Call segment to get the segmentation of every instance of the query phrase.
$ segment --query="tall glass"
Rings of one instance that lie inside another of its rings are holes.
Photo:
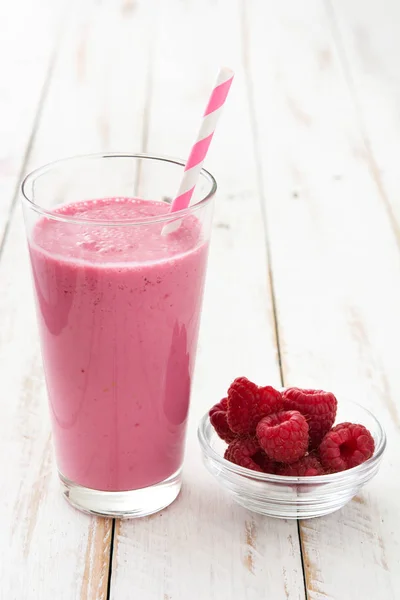
[[[148,155],[103,154],[66,159],[41,168],[28,175],[22,185],[23,203],[35,292],[43,361],[51,412],[54,443],[63,493],[71,504],[87,512],[120,517],[149,515],[169,505],[179,493],[187,417],[196,350],[216,182],[208,172],[202,171],[193,204],[186,210],[170,215],[169,204],[178,187],[184,165],[183,161]],[[175,227],[164,227],[174,221]]]

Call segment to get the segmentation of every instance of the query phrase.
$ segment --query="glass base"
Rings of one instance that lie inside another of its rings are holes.
[[[69,480],[59,472],[63,496],[74,507],[83,512],[99,516],[119,518],[136,518],[151,515],[169,506],[177,497],[181,488],[181,469],[167,479],[151,486],[130,491],[115,492],[101,491],[81,486]]]

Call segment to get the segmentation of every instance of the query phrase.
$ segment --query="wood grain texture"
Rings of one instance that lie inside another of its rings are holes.
[[[400,117],[398,108],[400,100],[400,78],[398,66],[400,7],[399,3],[391,0],[370,0],[364,3],[358,0],[333,2],[326,0],[326,4],[332,31],[350,89],[364,143],[363,159],[367,165],[374,180],[377,191],[388,213],[400,248],[400,204],[399,195],[400,179],[397,159],[400,149]]]
[[[206,165],[217,177],[220,188],[216,204],[213,234],[188,437],[183,490],[177,501],[161,514],[135,522],[121,522],[116,528],[110,598],[117,600],[134,596],[148,600],[171,599],[260,600],[266,598],[304,600],[304,588],[296,522],[274,521],[248,512],[237,506],[224,494],[202,466],[196,434],[197,422],[212,403],[223,397],[231,380],[239,374],[245,374],[260,382],[280,384],[264,233],[247,103],[243,81],[239,3],[230,0],[215,2],[181,2],[177,0],[158,4],[152,67],[152,90],[147,150],[186,157],[215,76],[218,66],[225,63],[236,69],[236,78]],[[220,44],[219,31],[224,30],[224,44]]]
[[[264,185],[284,376],[286,385],[321,386],[335,391],[339,397],[355,399],[376,412],[386,428],[390,443],[381,472],[361,496],[341,511],[326,518],[302,523],[301,532],[309,600],[350,600],[355,597],[396,599],[400,590],[397,530],[400,519],[395,500],[399,493],[399,414],[396,399],[400,391],[397,344],[400,333],[400,258],[392,227],[368,164],[364,159],[365,145],[350,92],[330,29],[329,16],[320,2],[279,4],[254,0],[246,4],[244,19],[251,33],[248,37],[251,93],[253,100],[258,138],[259,165]]]
[[[51,66],[62,26],[62,18],[65,12],[65,0],[33,2],[29,0],[16,0],[12,3],[4,2],[0,3],[0,68],[1,72],[0,93],[0,137],[1,141],[0,156],[0,251],[11,207],[15,200],[18,186],[26,155],[35,126],[41,103],[51,72]]]
[[[0,423],[0,454],[5,458],[2,473],[2,498],[0,552],[1,597],[19,600],[59,599],[107,600],[112,520],[90,518],[70,508],[61,497],[50,443],[48,411],[42,372],[21,211],[18,205],[10,225],[0,264],[0,379],[2,383],[3,418]],[[148,41],[141,36],[142,24],[140,14],[131,22],[134,13],[124,10],[125,4],[112,1],[100,3],[88,0],[83,3],[71,3],[59,49],[25,168],[30,169],[45,162],[73,154],[114,148],[135,149],[141,144],[143,109],[146,97],[146,58],[140,55]]]

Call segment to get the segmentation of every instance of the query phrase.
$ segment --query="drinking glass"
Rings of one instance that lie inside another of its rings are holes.
[[[180,490],[185,436],[201,309],[216,182],[211,174],[202,170],[191,207],[172,214],[167,210],[183,174],[184,161],[154,155],[102,154],[65,159],[40,168],[28,175],[22,183],[23,206],[32,269],[43,362],[51,414],[54,445],[63,494],[72,505],[86,512],[117,517],[145,516],[161,510],[176,498]]]

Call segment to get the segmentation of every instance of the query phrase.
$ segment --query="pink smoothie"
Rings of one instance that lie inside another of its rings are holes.
[[[131,490],[155,484],[174,474],[181,466],[192,376],[197,340],[208,244],[202,239],[201,226],[195,216],[188,216],[177,231],[166,236],[161,235],[162,223],[112,227],[99,224],[77,223],[42,218],[36,225],[31,237],[30,250],[38,307],[43,358],[53,422],[54,438],[59,470],[64,477],[85,487],[109,491]],[[141,220],[166,213],[169,207],[164,203],[125,198],[113,198],[76,203],[57,209],[60,214],[93,221]]]

